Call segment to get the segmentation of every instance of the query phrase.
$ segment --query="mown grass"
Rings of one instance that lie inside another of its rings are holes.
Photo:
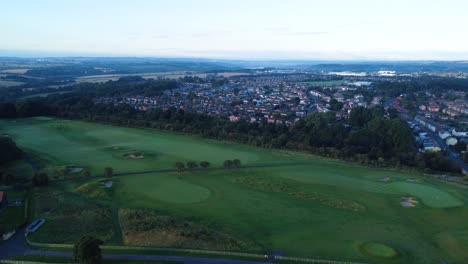
[[[334,80],[330,81],[316,81],[306,82],[304,83],[308,85],[319,86],[338,86],[343,84],[344,82],[340,80]]]
[[[232,238],[241,245],[240,251],[261,253],[279,250],[290,256],[381,263],[430,263],[442,257],[448,261],[461,262],[466,261],[468,222],[468,194],[465,189],[443,184],[422,176],[405,172],[362,167],[351,164],[298,153],[260,149],[247,146],[151,130],[116,127],[72,121],[48,119],[25,119],[21,120],[0,121],[0,129],[13,136],[21,147],[36,156],[43,167],[74,165],[89,169],[93,175],[102,175],[104,166],[112,166],[117,173],[174,168],[175,161],[206,160],[219,167],[225,159],[239,158],[243,165],[305,163],[300,166],[292,166],[175,173],[152,173],[114,177],[112,189],[104,189],[96,179],[51,184],[49,188],[36,190],[33,197],[34,216],[47,218],[47,223],[30,239],[35,242],[72,243],[85,234],[93,235],[105,240],[106,244],[130,244],[153,239],[149,244],[164,245],[163,240],[157,241],[150,236],[170,237],[166,246],[211,248],[211,230],[216,230],[220,235]],[[146,210],[148,222],[159,221],[159,216],[166,216],[178,223],[182,221],[190,222],[196,229],[206,231],[209,235],[202,241],[181,236],[187,230],[172,226],[134,230],[128,228],[130,221],[119,219],[119,213],[123,211]],[[383,243],[398,251],[398,257],[376,259],[360,252],[360,246],[369,242]],[[404,208],[399,204],[401,196],[412,196],[421,202],[414,208]],[[141,159],[127,159],[121,155],[133,151],[143,152],[145,157]],[[391,177],[391,181],[386,183],[379,181],[383,177]],[[76,226],[69,227],[71,223],[80,223]]]

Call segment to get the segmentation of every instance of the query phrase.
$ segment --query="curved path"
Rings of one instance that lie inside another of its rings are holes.
[[[183,256],[152,255],[140,254],[103,254],[103,259],[124,260],[147,261],[169,261],[182,262],[188,264],[200,264],[204,263],[209,264],[264,264],[270,262],[261,261],[241,260],[217,258]],[[36,255],[49,256],[66,257],[71,258],[73,253],[59,251],[37,250],[31,249],[27,246],[24,238],[25,234],[25,227],[20,229],[8,241],[0,241],[0,260],[3,260],[18,256],[27,255]]]

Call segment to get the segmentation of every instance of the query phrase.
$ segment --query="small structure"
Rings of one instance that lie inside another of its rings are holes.
[[[104,188],[112,188],[113,184],[113,181],[103,181],[99,183],[101,184],[100,185]]]
[[[8,206],[8,202],[7,197],[5,192],[1,191],[0,192],[0,210],[7,207]]]
[[[45,220],[43,219],[36,219],[35,221],[26,228],[26,233],[32,233],[38,230],[45,222]]]

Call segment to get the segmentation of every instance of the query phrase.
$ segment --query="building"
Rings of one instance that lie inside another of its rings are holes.
[[[433,103],[429,105],[428,109],[429,111],[434,113],[439,112],[440,108],[439,105],[438,105],[434,103]]]
[[[441,149],[438,144],[434,141],[430,139],[427,139],[423,141],[423,148],[425,152],[440,152],[441,150]]]
[[[455,146],[458,142],[457,138],[453,137],[448,137],[446,140],[446,144],[450,146]]]
[[[433,122],[422,117],[416,117],[415,120],[417,122],[421,125],[434,132],[439,132],[442,128],[441,126],[436,123]]]
[[[396,76],[396,71],[385,71],[381,70],[383,71],[378,71],[377,75],[378,74],[380,76],[391,77]]]
[[[6,193],[2,192],[0,192],[0,209],[6,208],[8,206],[8,202],[7,198]]]
[[[452,135],[456,137],[466,137],[468,136],[468,132],[455,131],[457,130],[455,129],[452,130]]]
[[[451,135],[448,131],[442,130],[438,132],[439,137],[443,140],[447,139],[447,138],[451,137]]]

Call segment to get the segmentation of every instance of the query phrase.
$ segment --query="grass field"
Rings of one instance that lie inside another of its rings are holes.
[[[334,80],[332,81],[314,81],[306,82],[304,83],[308,85],[319,86],[338,86],[343,84],[345,82],[341,80]]]
[[[191,76],[195,77],[206,78],[209,74],[205,73],[195,72],[189,72],[177,71],[175,72],[163,72],[145,73],[123,74],[113,74],[99,75],[85,76],[76,78],[76,82],[79,83],[89,82],[92,83],[101,83],[109,81],[116,81],[122,77],[131,76],[140,76],[145,79],[155,79],[162,78],[175,79],[182,78],[186,76]],[[229,77],[249,75],[248,73],[238,72],[220,72],[216,74],[220,76]]]
[[[4,80],[0,79],[0,88],[5,88],[9,87],[18,86],[23,84],[25,83],[14,81]]]
[[[54,178],[73,178],[81,174],[67,174],[62,168],[67,166],[80,167],[90,171],[92,175],[102,175],[104,166],[113,166],[115,174],[174,168],[174,161],[207,160],[215,167],[220,167],[225,159],[239,158],[243,165],[280,164],[284,166],[178,173],[174,172],[137,174],[110,178],[114,185],[108,189],[101,186],[102,179],[81,180],[56,183],[47,188],[34,191],[31,208],[35,217],[45,217],[48,223],[30,238],[36,242],[59,243],[72,243],[85,234],[92,234],[112,244],[167,246],[218,249],[213,245],[222,245],[221,249],[248,252],[280,251],[289,256],[308,257],[376,263],[435,263],[442,257],[451,263],[465,263],[468,259],[468,190],[445,184],[414,174],[389,170],[367,168],[299,153],[267,150],[236,144],[151,130],[118,127],[47,118],[0,120],[0,131],[13,137],[21,147]],[[399,199],[404,196],[414,197],[418,202],[414,208],[401,207]],[[142,152],[145,157],[138,159],[128,158],[127,153]],[[386,177],[392,180],[384,182],[380,180]],[[17,171],[25,172],[21,165]]]
[[[36,97],[46,97],[50,95],[58,94],[62,94],[69,93],[69,91],[60,91],[58,92],[53,92],[43,93],[35,94],[24,96],[18,99],[24,100],[22,99],[28,99]]]

